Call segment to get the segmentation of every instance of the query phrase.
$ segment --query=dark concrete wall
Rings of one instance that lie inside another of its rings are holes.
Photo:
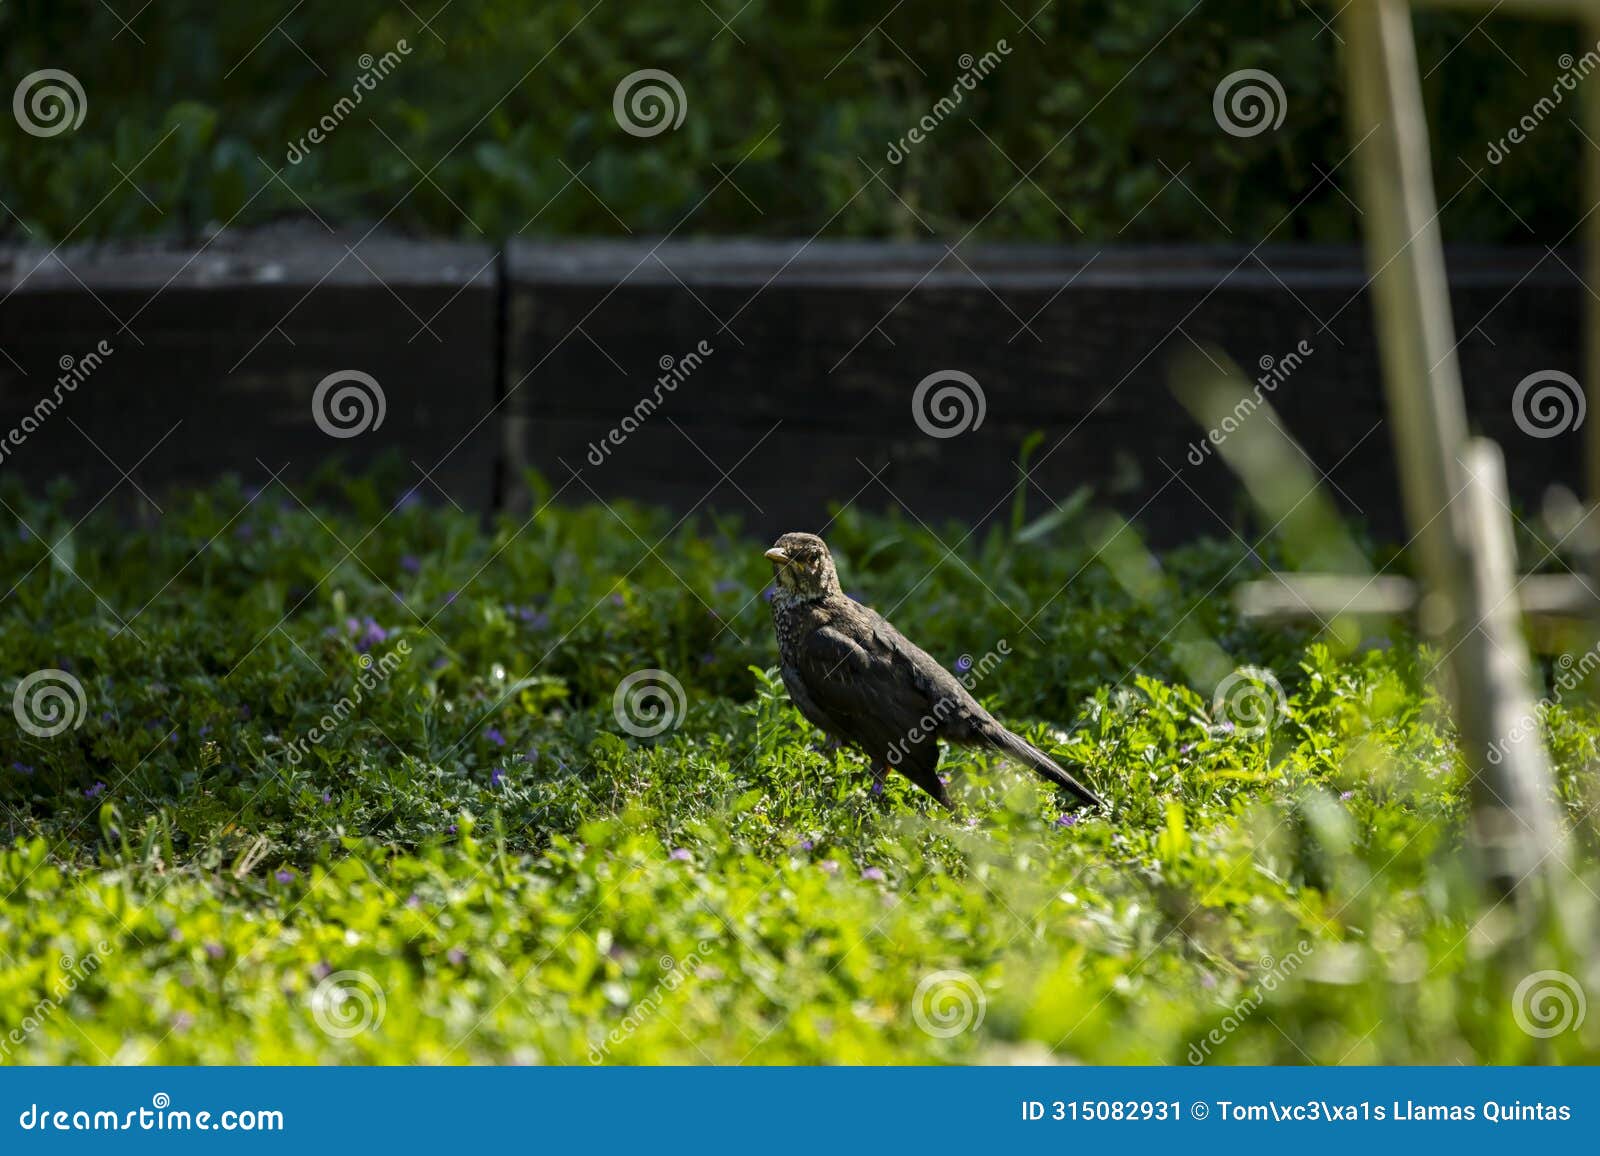
[[[596,494],[741,515],[755,533],[822,525],[832,502],[901,509],[929,523],[1005,515],[1018,482],[1018,447],[1039,430],[1027,504],[1037,514],[1084,484],[1170,541],[1238,524],[1239,489],[1216,454],[1191,463],[1204,432],[1172,398],[1167,375],[1174,355],[1200,347],[1223,352],[1254,377],[1305,342],[1311,351],[1270,394],[1272,404],[1346,507],[1370,518],[1380,536],[1403,534],[1361,255],[1347,249],[974,249],[829,242],[516,243],[501,256],[484,246],[286,232],[218,239],[213,245],[0,253],[0,439],[55,390],[62,357],[82,358],[105,339],[114,349],[19,446],[6,446],[0,472],[37,485],[71,474],[88,504],[121,482],[121,469],[151,492],[232,472],[259,483],[285,464],[292,479],[338,458],[356,467],[392,450],[466,509],[518,501],[518,469],[536,466],[574,502]],[[1581,434],[1533,439],[1512,420],[1514,387],[1537,370],[1578,371],[1580,286],[1549,252],[1452,252],[1453,301],[1473,423],[1505,446],[1515,495],[1534,502],[1551,480],[1576,481]],[[346,439],[324,434],[311,411],[316,384],[341,369],[371,374],[386,397],[383,426]],[[983,394],[983,423],[951,438],[924,433],[912,409],[918,383],[941,370],[968,374]],[[612,429],[626,437],[597,454]]]
[[[1168,378],[1174,355],[1214,346],[1255,377],[1306,342],[1311,351],[1269,394],[1272,404],[1348,510],[1364,513],[1383,536],[1403,534],[1362,257],[1348,249],[990,249],[956,258],[941,247],[862,244],[525,245],[508,252],[511,304],[507,407],[519,415],[514,442],[528,460],[557,479],[582,474],[570,491],[642,497],[688,508],[703,497],[766,530],[818,526],[829,500],[907,509],[927,521],[1005,516],[1018,483],[1018,448],[1033,430],[1043,433],[1027,495],[1030,512],[1044,512],[1082,484],[1132,514],[1164,540],[1228,531],[1241,500],[1226,464],[1192,449],[1205,433],[1173,399]],[[1450,275],[1473,422],[1507,448],[1514,493],[1533,501],[1552,479],[1575,481],[1581,433],[1530,439],[1513,421],[1510,398],[1519,380],[1540,369],[1578,370],[1580,288],[1550,253],[1453,252]],[[941,369],[969,374],[984,394],[983,424],[955,437],[932,438],[916,423],[912,398],[920,381]],[[586,461],[587,451],[652,391],[660,356],[680,357],[703,338],[715,350],[601,466]]]
[[[356,248],[357,237],[227,237],[201,250],[141,246],[48,254],[28,250],[0,260],[0,440],[46,397],[60,404],[20,446],[6,446],[0,470],[37,486],[63,474],[76,480],[79,498],[90,505],[119,482],[124,469],[147,491],[195,485],[230,471],[257,485],[281,469],[285,479],[299,479],[334,460],[358,469],[389,448],[429,469],[455,502],[482,508],[492,502],[499,430],[486,416],[494,405],[498,359],[496,257],[483,246],[369,240]],[[368,374],[380,385],[384,400],[382,424],[354,437],[330,437],[314,421],[312,399],[320,380],[346,369]],[[58,390],[67,357],[83,372],[103,341],[113,350],[70,391]],[[441,502],[440,492],[425,484],[422,493]]]

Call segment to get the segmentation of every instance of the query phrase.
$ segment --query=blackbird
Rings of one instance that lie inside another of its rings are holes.
[[[954,809],[937,772],[941,739],[960,745],[993,749],[1025,765],[1084,804],[1100,806],[1102,800],[1049,757],[992,717],[954,676],[875,611],[844,595],[827,545],[815,534],[786,532],[764,556],[774,564],[775,590],[771,601],[781,661],[781,675],[793,703],[808,720],[836,741],[858,747],[869,759],[880,788],[892,766],[945,807]]]

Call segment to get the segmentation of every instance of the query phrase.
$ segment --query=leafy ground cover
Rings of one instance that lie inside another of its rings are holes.
[[[514,236],[695,234],[1061,241],[1354,241],[1358,216],[1350,207],[1339,32],[1331,11],[1295,0],[1040,0],[1027,11],[1014,4],[790,2],[633,4],[586,0],[486,0],[421,7],[363,0],[270,12],[197,0],[166,0],[153,7],[12,0],[0,7],[0,69],[17,101],[46,90],[40,70],[67,71],[81,87],[81,122],[43,139],[18,130],[0,133],[0,239],[37,244],[162,232],[197,242],[218,226],[249,227],[292,216],[499,240]],[[1421,7],[1415,18],[1445,235],[1458,242],[1564,243],[1584,211],[1572,158],[1589,148],[1571,118],[1549,112],[1593,66],[1574,63],[1596,47],[1574,23]],[[613,110],[645,68],[669,74],[676,89],[656,86],[669,111],[642,105],[633,115],[660,134],[630,135]],[[1249,134],[1222,129],[1213,102],[1240,89],[1224,81],[1246,71],[1272,80],[1236,108]],[[48,131],[64,116],[45,101],[32,114]]]
[[[1439,700],[1426,688],[1433,658],[1401,633],[1363,650],[1235,620],[1225,594],[1261,564],[1239,541],[1204,543],[1152,559],[1133,535],[1062,514],[971,535],[844,511],[828,530],[848,590],[882,609],[939,657],[981,674],[974,693],[1029,735],[1083,766],[1110,813],[1072,818],[1019,771],[972,753],[946,756],[962,809],[948,816],[897,781],[875,798],[858,757],[824,750],[775,681],[760,543],[719,522],[684,524],[648,508],[556,507],[493,526],[396,496],[378,479],[253,492],[232,484],[174,501],[145,529],[99,511],[76,528],[64,501],[0,491],[2,691],[7,702],[33,671],[64,671],[66,728],[0,726],[0,1062],[1595,1062],[1600,1025],[1578,1007],[1600,979],[1593,927],[1597,712],[1573,694],[1541,706],[1537,725],[1552,743],[1574,864],[1551,872],[1554,916],[1538,922],[1479,897],[1466,859],[1463,779]],[[1237,666],[1254,697],[1216,699],[1217,673]]]

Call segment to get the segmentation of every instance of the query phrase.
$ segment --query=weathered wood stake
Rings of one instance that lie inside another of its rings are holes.
[[[1405,512],[1414,533],[1424,593],[1420,606],[1421,627],[1443,648],[1451,675],[1453,709],[1471,779],[1475,832],[1487,879],[1496,891],[1515,889],[1560,852],[1546,754],[1536,736],[1507,741],[1534,709],[1525,646],[1518,624],[1503,468],[1497,450],[1483,441],[1469,443],[1418,70],[1408,5],[1400,0],[1351,0],[1343,16],[1350,116],[1364,209],[1364,230],[1391,426],[1400,470]]]

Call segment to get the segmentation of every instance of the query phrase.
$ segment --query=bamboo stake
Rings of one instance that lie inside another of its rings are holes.
[[[1527,665],[1524,644],[1509,616],[1516,610],[1507,513],[1495,505],[1498,456],[1476,445],[1468,452],[1465,412],[1409,6],[1399,0],[1351,0],[1344,16],[1351,121],[1363,194],[1366,245],[1387,398],[1408,521],[1416,537],[1424,595],[1420,606],[1422,626],[1445,651],[1453,683],[1452,704],[1470,772],[1476,831],[1488,880],[1498,890],[1513,888],[1545,862],[1555,845],[1547,760],[1536,738],[1510,745],[1499,759],[1490,756],[1505,733],[1493,729],[1532,713],[1532,697],[1517,671]]]

